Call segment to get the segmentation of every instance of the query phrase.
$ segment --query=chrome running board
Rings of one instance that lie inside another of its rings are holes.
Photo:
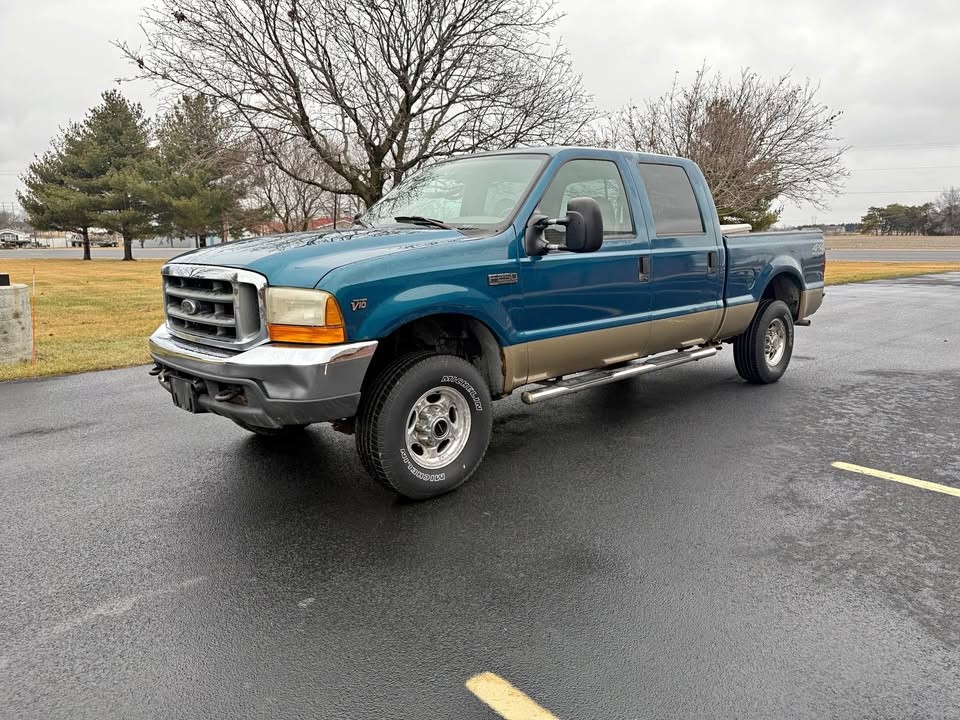
[[[611,369],[593,371],[571,377],[567,380],[556,380],[541,388],[523,392],[520,397],[525,404],[532,404],[606,384],[711,357],[717,354],[719,346],[711,346],[693,350],[683,350],[669,354],[632,362],[626,365]]]

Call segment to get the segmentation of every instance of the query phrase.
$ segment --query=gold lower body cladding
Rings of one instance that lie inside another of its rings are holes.
[[[590,369],[602,368],[671,350],[677,350],[729,338],[739,334],[748,326],[756,311],[757,303],[748,303],[725,309],[716,309],[634,324],[534,341],[504,348],[505,393],[520,386]]]

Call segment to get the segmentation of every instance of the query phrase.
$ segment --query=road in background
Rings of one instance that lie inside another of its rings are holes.
[[[907,718],[960,716],[960,616],[955,610],[960,577],[960,498],[830,467],[839,461],[947,485],[960,486],[960,325],[956,318],[960,274],[830,287],[811,328],[798,328],[793,363],[780,384],[751,387],[737,377],[729,349],[713,359],[529,407],[514,397],[496,405],[491,449],[473,480],[455,493],[423,504],[400,501],[365,477],[349,438],[322,425],[287,443],[250,436],[219,417],[181,413],[143,368],[0,385],[0,702],[5,718],[444,718],[493,720],[494,715],[463,684],[481,672],[495,673],[560,718]]]
[[[30,248],[26,249],[0,249],[0,267],[5,257],[13,258],[40,259],[48,258],[53,259],[82,259],[82,248]],[[142,248],[134,247],[133,252],[134,259],[167,259],[183,253],[188,252],[193,248]],[[93,247],[90,255],[94,259],[120,259],[124,256],[122,248],[105,248]]]

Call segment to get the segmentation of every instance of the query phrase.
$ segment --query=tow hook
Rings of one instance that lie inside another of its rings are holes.
[[[156,365],[149,370],[149,375],[153,377],[160,375],[163,371],[163,369],[160,365]]]
[[[218,402],[230,402],[241,394],[242,390],[236,386],[231,388],[228,388],[219,392],[214,396],[214,400]]]

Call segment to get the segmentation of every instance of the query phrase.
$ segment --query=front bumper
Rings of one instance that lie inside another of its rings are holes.
[[[270,428],[335,420],[354,416],[359,404],[362,382],[377,345],[376,341],[313,347],[294,345],[263,344],[241,353],[194,344],[173,336],[165,326],[160,326],[149,339],[149,352],[160,369],[159,380],[170,391],[169,375],[190,379],[199,392],[197,400],[200,409],[253,425]]]

